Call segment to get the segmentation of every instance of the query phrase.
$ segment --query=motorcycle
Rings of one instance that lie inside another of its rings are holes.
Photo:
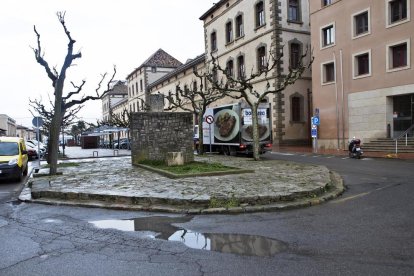
[[[363,153],[363,152],[361,148],[361,143],[360,139],[355,139],[355,137],[350,141],[349,145],[348,150],[349,148],[349,157],[351,158],[355,158],[360,159]]]

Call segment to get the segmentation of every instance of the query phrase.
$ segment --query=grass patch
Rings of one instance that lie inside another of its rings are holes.
[[[209,208],[229,208],[236,207],[240,206],[240,202],[235,198],[234,197],[227,199],[222,199],[214,198],[215,197],[211,198],[209,204]]]
[[[140,164],[152,167],[157,169],[166,171],[171,173],[180,175],[191,174],[207,173],[212,172],[218,172],[232,170],[238,169],[237,168],[226,166],[219,163],[213,163],[199,162],[195,161],[183,165],[177,166],[168,166],[162,161],[157,161],[145,160],[140,162]]]
[[[78,163],[73,162],[69,162],[67,163],[59,163],[58,162],[57,167],[61,168],[68,167],[76,167],[81,165]],[[43,168],[50,168],[50,165],[48,164],[46,164],[41,167]]]

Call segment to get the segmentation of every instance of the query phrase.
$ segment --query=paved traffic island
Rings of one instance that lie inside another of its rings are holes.
[[[210,176],[201,176],[173,179],[143,168],[131,165],[131,157],[124,157],[72,160],[66,162],[76,162],[78,166],[69,166],[61,167],[62,175],[36,177],[30,180],[20,196],[21,201],[39,203],[93,207],[135,210],[172,212],[194,214],[210,213],[270,211],[316,205],[338,196],[344,191],[342,179],[336,173],[329,171],[325,166],[308,165],[277,160],[255,161],[248,158],[210,155],[205,157],[195,157],[196,161],[222,164],[234,168],[240,168],[245,173]]]

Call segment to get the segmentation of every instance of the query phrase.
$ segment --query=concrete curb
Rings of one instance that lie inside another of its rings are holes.
[[[304,193],[297,194],[290,197],[276,197],[278,198],[266,197],[265,199],[256,197],[248,200],[249,203],[244,203],[237,207],[221,208],[208,208],[209,200],[203,200],[193,201],[165,198],[139,198],[109,195],[99,195],[76,193],[45,192],[45,194],[32,193],[29,181],[18,199],[24,202],[45,204],[52,205],[58,205],[95,208],[103,208],[121,210],[144,211],[190,214],[221,214],[225,213],[232,214],[239,213],[266,212],[293,209],[314,206],[336,198],[343,193],[345,189],[342,178],[337,173],[330,171],[330,182],[326,184],[324,189],[318,189]],[[235,198],[241,202],[245,202],[247,199]]]

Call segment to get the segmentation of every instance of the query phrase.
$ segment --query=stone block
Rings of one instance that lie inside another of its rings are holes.
[[[167,155],[167,165],[170,166],[175,166],[184,165],[184,157],[183,152],[168,152]]]

